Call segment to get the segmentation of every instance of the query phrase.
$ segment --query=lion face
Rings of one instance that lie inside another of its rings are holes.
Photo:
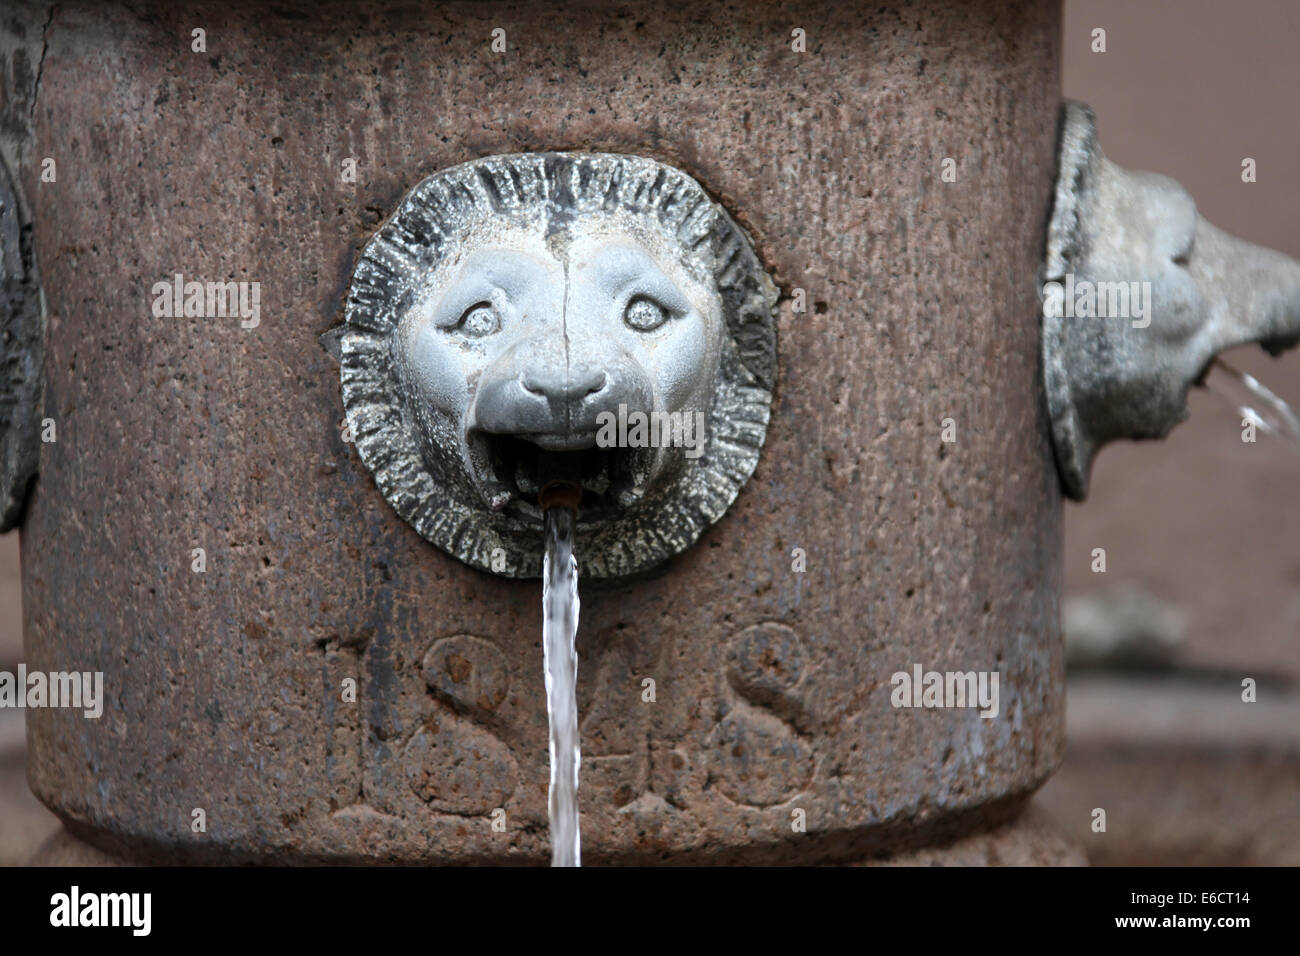
[[[415,187],[367,246],[357,265],[339,338],[343,400],[361,458],[396,511],[430,541],[476,567],[517,578],[540,574],[542,516],[537,503],[539,474],[557,462],[583,486],[577,524],[579,560],[588,576],[619,576],[643,570],[686,548],[728,508],[755,467],[766,430],[775,376],[774,287],[742,229],[687,175],[650,159],[612,154],[542,154],[487,157],[433,175]]]
[[[402,317],[397,334],[398,364],[427,463],[439,470],[449,463],[462,469],[485,507],[538,521],[536,477],[538,452],[573,456],[584,485],[584,511],[591,521],[628,506],[684,465],[685,447],[598,448],[597,435],[603,421],[666,413],[691,422],[711,412],[726,329],[718,293],[691,274],[650,230],[631,231],[606,216],[548,237],[541,228],[512,227],[433,272],[425,292]],[[455,462],[448,461],[447,448],[456,448]]]

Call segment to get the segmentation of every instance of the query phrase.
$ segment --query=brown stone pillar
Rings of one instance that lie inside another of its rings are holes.
[[[106,707],[98,721],[56,709],[29,712],[31,787],[86,842],[134,858],[543,863],[548,857],[539,585],[498,579],[454,562],[397,518],[342,435],[338,370],[316,339],[336,322],[358,249],[407,188],[435,170],[495,152],[579,149],[645,154],[689,171],[745,225],[782,288],[777,399],[759,469],[728,515],[690,551],[641,580],[583,584],[579,641],[584,859],[588,862],[848,860],[918,847],[1007,822],[1058,762],[1062,750],[1061,509],[1041,390],[1036,278],[1051,190],[1058,100],[1058,5],[920,0],[893,5],[668,3],[369,6],[60,3],[45,27],[22,184],[32,204],[48,311],[45,414],[57,421],[57,442],[45,444],[23,532],[26,657],[31,669],[104,671]],[[891,674],[924,670],[1000,672],[1000,713],[893,707]],[[260,319],[155,317],[151,287],[179,272],[187,279],[260,282]],[[41,158],[57,161],[57,182],[40,182]],[[344,679],[358,682],[357,702],[340,700]],[[207,833],[191,832],[193,809],[205,810]]]

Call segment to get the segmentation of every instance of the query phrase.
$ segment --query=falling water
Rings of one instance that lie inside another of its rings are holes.
[[[1300,420],[1288,404],[1250,375],[1239,371],[1216,357],[1202,384],[1230,404],[1247,420],[1253,423],[1258,431],[1274,435],[1288,443],[1295,451],[1300,452]]]
[[[570,508],[556,506],[545,511],[545,552],[543,574],[543,639],[546,693],[549,725],[550,780],[549,809],[553,866],[580,866],[580,835],[577,796],[580,761],[576,691],[577,661],[575,642],[580,606],[577,589],[577,563],[573,553],[575,514]]]

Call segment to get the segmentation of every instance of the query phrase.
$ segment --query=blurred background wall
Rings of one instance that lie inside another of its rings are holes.
[[[1067,629],[1077,667],[1070,681],[1070,746],[1065,764],[1038,801],[1096,863],[1300,863],[1300,453],[1263,435],[1255,445],[1241,442],[1240,416],[1214,396],[1193,390],[1190,419],[1162,443],[1110,446],[1098,458],[1088,503],[1066,507]],[[1070,0],[1065,3],[1063,93],[1097,109],[1101,145],[1110,157],[1126,167],[1159,171],[1182,181],[1209,220],[1235,234],[1300,258],[1300,5],[1288,0]],[[53,830],[56,822],[25,790],[21,713],[0,710],[0,864],[20,862]],[[17,534],[0,537],[0,670],[12,670],[22,656]],[[1227,357],[1300,409],[1300,350],[1274,361],[1256,349],[1238,351]],[[1242,678],[1258,680],[1258,703],[1240,701]],[[1257,183],[1241,182],[1241,161],[1256,159]],[[1106,549],[1107,572],[1091,571],[1094,548]],[[1106,53],[1090,51],[1095,28],[1106,30]],[[1098,808],[1106,810],[1107,831],[1093,830]]]

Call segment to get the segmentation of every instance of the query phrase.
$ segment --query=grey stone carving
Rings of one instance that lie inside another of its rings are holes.
[[[543,458],[562,461],[584,486],[577,545],[585,575],[622,576],[646,569],[686,548],[727,509],[755,468],[766,430],[776,371],[774,312],[776,290],[743,230],[688,175],[651,159],[615,154],[543,153],[487,157],[434,174],[411,190],[369,243],[356,267],[338,340],[344,405],[362,459],[390,504],[430,542],[476,567],[514,578],[540,574],[542,516],[537,505],[537,474]]]
[[[758,808],[774,806],[792,799],[812,781],[815,760],[808,734],[811,722],[801,686],[808,668],[808,655],[796,631],[779,622],[764,622],[746,628],[731,637],[726,646],[725,682],[716,702],[721,714],[708,739],[708,754],[722,793],[736,804]]]
[[[1093,112],[1083,104],[1065,103],[1058,175],[1043,272],[1043,352],[1045,383],[1057,460],[1066,494],[1080,501],[1086,497],[1092,460],[1100,446],[1118,438],[1162,438],[1187,415],[1187,390],[1201,379],[1214,356],[1230,347],[1255,341],[1274,355],[1300,342],[1300,264],[1282,254],[1232,237],[1203,220],[1187,192],[1169,177],[1123,169],[1106,158],[1098,145]]]
[[[485,816],[505,804],[518,786],[519,768],[508,746],[494,731],[491,720],[506,699],[510,681],[508,660],[490,640],[463,634],[439,640],[426,653],[421,664],[421,675],[439,703],[432,706],[412,732],[402,752],[406,778],[413,793],[433,811],[466,816]]]

